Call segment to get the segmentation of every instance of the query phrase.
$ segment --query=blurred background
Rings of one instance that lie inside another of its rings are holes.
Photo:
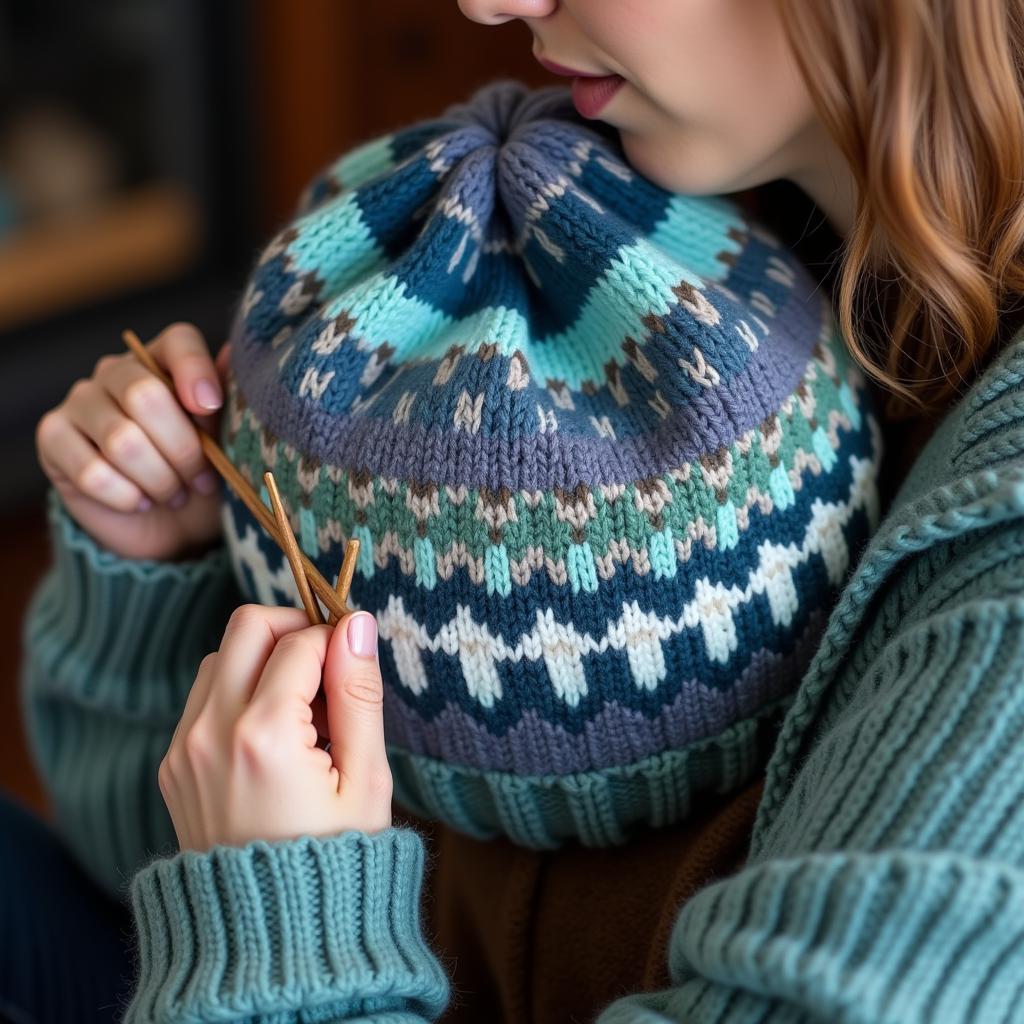
[[[509,76],[536,85],[559,83],[531,57],[532,34],[521,20],[487,28],[467,20],[454,1],[392,0],[377,5],[330,0],[0,0],[0,438],[4,467],[0,512],[3,523],[0,705],[0,785],[45,814],[46,804],[23,741],[17,687],[23,607],[50,559],[43,500],[47,483],[35,455],[35,424],[104,353],[124,351],[120,331],[130,326],[146,341],[176,319],[197,323],[216,352],[258,249],[287,219],[306,181],[333,157],[360,141],[440,111],[492,78]]]

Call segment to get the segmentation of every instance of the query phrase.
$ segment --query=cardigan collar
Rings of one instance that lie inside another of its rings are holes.
[[[873,601],[884,584],[916,555],[942,543],[1013,520],[1024,520],[1024,332],[1021,328],[997,354],[986,371],[946,415],[916,459],[840,595],[820,645],[786,715],[772,758],[767,765],[764,795],[758,813],[750,855],[753,861],[805,753],[802,745],[813,733],[807,723],[818,715],[861,628],[868,621]]]

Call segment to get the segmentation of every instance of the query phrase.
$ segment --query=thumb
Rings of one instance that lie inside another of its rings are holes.
[[[387,764],[383,720],[383,686],[377,654],[377,628],[374,616],[368,612],[356,612],[343,617],[334,628],[329,641],[324,667],[323,680],[332,758],[343,777],[364,779]]]

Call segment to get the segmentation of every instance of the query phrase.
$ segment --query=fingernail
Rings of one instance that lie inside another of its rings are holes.
[[[169,507],[176,509],[180,508],[188,501],[188,495],[186,489],[182,487],[168,502]]]
[[[362,657],[372,657],[376,654],[377,636],[377,629],[374,617],[368,613],[358,613],[350,618],[347,627],[347,636],[350,649],[356,655]]]
[[[199,380],[194,387],[194,395],[198,404],[207,409],[214,410],[220,407],[222,401],[219,389],[212,381],[204,378]]]
[[[217,486],[217,479],[212,470],[205,470],[194,478],[192,484],[195,490],[204,495],[209,495],[213,494]]]
[[[152,507],[152,502],[147,496],[143,496],[138,503],[136,507],[136,511],[145,511]]]

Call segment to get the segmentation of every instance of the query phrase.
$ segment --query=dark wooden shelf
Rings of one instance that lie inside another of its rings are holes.
[[[186,271],[198,256],[202,242],[202,223],[198,202],[184,187],[171,183],[155,183],[118,195],[74,217],[20,228],[0,239],[0,332],[83,305],[98,302],[140,287],[166,281]]]

